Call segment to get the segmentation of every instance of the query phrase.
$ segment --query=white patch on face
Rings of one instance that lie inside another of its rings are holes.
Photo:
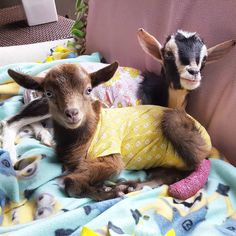
[[[180,83],[183,88],[187,90],[193,90],[199,87],[201,82],[199,81],[201,80],[196,80],[186,79],[181,77],[180,79]]]
[[[179,61],[178,49],[177,44],[176,44],[174,35],[171,35],[171,36],[170,40],[166,43],[165,47],[165,51],[171,51],[174,55],[176,59],[177,60]]]
[[[205,45],[202,46],[199,59],[199,63],[197,64],[195,60],[191,61],[189,65],[183,65],[180,61],[179,56],[179,52],[178,47],[175,41],[175,33],[166,44],[165,46],[165,50],[166,52],[170,51],[174,54],[176,67],[180,76],[180,83],[182,87],[183,88],[189,90],[193,90],[200,86],[201,80],[201,75],[200,71],[202,63],[204,56],[207,56],[207,49]],[[197,33],[188,32],[180,30],[177,32],[180,33],[185,37],[187,38],[192,36],[196,34]],[[190,74],[188,70],[192,70],[199,71],[199,73],[195,75]]]
[[[178,66],[178,70],[180,74],[180,83],[182,87],[188,90],[193,90],[200,86],[201,80],[202,79],[200,71],[202,64],[202,63],[204,56],[207,56],[207,49],[205,45],[203,45],[201,49],[199,61],[199,62],[197,65],[195,59],[194,60],[190,62],[190,65],[184,66],[182,65]],[[200,72],[196,75],[193,75],[188,72],[188,70],[193,70],[198,71]]]
[[[187,71],[186,65],[182,65],[180,61],[179,56],[178,47],[175,41],[175,37],[176,36],[172,35],[170,40],[167,43],[165,47],[165,51],[170,51],[174,54],[175,58],[175,61],[178,72],[181,78],[191,79],[190,76],[190,75]],[[180,82],[182,87],[188,89],[190,87],[187,84],[183,82],[183,85],[180,80]],[[187,88],[186,87],[187,85]]]
[[[177,45],[175,41],[175,36],[173,35],[171,35],[171,37],[169,41],[165,44],[165,52],[168,52],[169,51],[173,53],[175,58],[176,66],[178,67],[180,65],[179,60],[179,56],[178,49]]]
[[[177,66],[180,76],[180,83],[182,87],[188,90],[192,90],[197,88],[200,84],[201,79],[200,68],[196,63],[196,61],[194,60],[192,61],[191,61],[189,65],[185,65],[179,64],[181,65]],[[190,70],[199,71],[199,73],[195,75],[190,74],[189,71]]]
[[[186,65],[182,65],[179,58],[178,47],[175,41],[175,37],[173,34],[170,39],[166,44],[165,47],[165,51],[170,51],[174,54],[175,58],[175,61],[178,72],[180,76],[180,82],[181,86],[185,89],[190,90],[194,89],[200,85],[200,83],[198,83],[198,84],[191,81],[192,80],[193,80],[192,76],[188,73]]]
[[[179,30],[176,32],[182,34],[185,38],[189,38],[196,34],[196,32],[191,32],[180,30]]]

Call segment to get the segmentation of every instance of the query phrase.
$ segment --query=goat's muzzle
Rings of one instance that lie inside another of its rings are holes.
[[[187,69],[188,73],[194,76],[199,75],[197,74],[201,71],[192,69]]]
[[[79,110],[76,108],[69,108],[71,109],[66,109],[64,112],[66,116],[68,122],[74,124],[78,123],[80,120]]]

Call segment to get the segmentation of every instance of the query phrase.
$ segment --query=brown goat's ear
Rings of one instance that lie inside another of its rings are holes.
[[[162,63],[161,50],[162,46],[156,38],[144,30],[145,29],[140,28],[138,31],[137,35],[139,43],[144,51],[150,55],[155,59]]]
[[[90,74],[91,79],[92,87],[95,87],[102,83],[106,82],[110,79],[112,78],[116,71],[118,67],[118,62],[115,62],[111,64],[110,65],[103,68],[95,72]]]
[[[221,58],[231,50],[236,44],[236,40],[230,40],[216,45],[212,47],[207,50],[208,54],[208,58],[207,59],[206,64],[209,64],[214,62],[220,59]]]
[[[9,68],[8,73],[16,83],[25,88],[30,89],[36,90],[43,91],[43,87],[42,84],[44,80],[44,78],[42,77],[33,77],[29,75],[17,72]]]

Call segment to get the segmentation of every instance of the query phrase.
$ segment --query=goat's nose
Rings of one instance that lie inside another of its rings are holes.
[[[186,70],[192,75],[197,75],[199,72],[199,70],[189,69]]]
[[[67,109],[65,110],[65,114],[69,119],[73,119],[78,116],[79,112],[79,110],[75,108],[70,108],[72,109]]]

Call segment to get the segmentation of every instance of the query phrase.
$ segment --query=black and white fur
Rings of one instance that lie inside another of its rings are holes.
[[[15,140],[18,133],[24,126],[31,125],[36,137],[37,136],[41,136],[40,137],[41,142],[48,145],[52,143],[52,137],[48,131],[43,127],[40,121],[50,118],[48,104],[47,100],[45,96],[35,100],[30,103],[18,114],[14,116],[7,120],[2,120],[0,123],[0,134],[1,132],[0,140],[3,149],[8,151],[12,161],[13,165],[17,162],[17,155],[15,147]]]
[[[138,37],[140,44],[145,51],[146,52],[151,55],[162,64],[162,71],[160,76],[150,73],[146,74],[144,82],[141,84],[139,94],[141,97],[144,104],[151,104],[172,107],[184,107],[186,103],[186,96],[188,92],[199,87],[202,78],[200,73],[206,62],[216,61],[231,49],[235,44],[234,40],[227,41],[208,49],[199,36],[195,33],[186,32],[181,30],[177,31],[177,33],[170,35],[163,46],[151,35],[142,29],[138,30]],[[48,110],[48,105],[46,97],[43,94],[43,97],[33,101],[27,105],[19,114],[7,120],[0,122],[0,142],[2,142],[2,148],[10,153],[10,155],[13,165],[17,162],[17,156],[14,141],[17,134],[22,127],[45,119],[50,117]],[[43,143],[50,143],[52,139],[41,125],[33,125],[35,133],[41,136],[40,138]]]
[[[139,29],[138,34],[138,39],[141,46],[145,52],[149,54],[155,59],[161,63],[162,67],[160,76],[150,72],[144,72],[144,80],[139,90],[139,96],[144,104],[151,104],[171,107],[174,108],[185,108],[186,104],[186,98],[189,92],[199,87],[202,79],[201,72],[205,65],[206,64],[217,60],[230,50],[235,44],[234,40],[227,41],[212,48],[208,49],[199,35],[195,32],[190,32],[179,30],[175,33],[168,36],[163,46],[161,44],[156,38],[148,33],[143,29]]]

